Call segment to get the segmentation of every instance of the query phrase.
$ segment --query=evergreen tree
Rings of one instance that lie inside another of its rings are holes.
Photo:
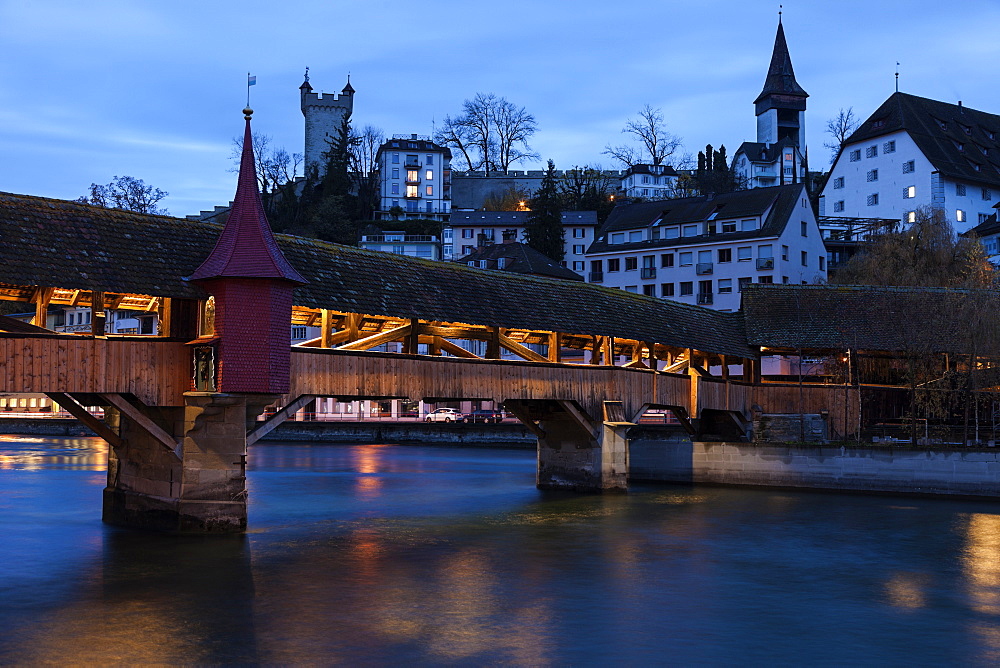
[[[330,147],[325,156],[327,161],[326,170],[323,176],[313,188],[307,188],[303,195],[309,198],[305,223],[310,228],[313,235],[324,240],[343,244],[356,245],[358,241],[358,206],[357,197],[351,193],[352,185],[349,171],[351,140],[350,122],[348,118],[344,118],[335,136],[329,141]]]
[[[550,158],[547,170],[539,189],[529,201],[530,211],[525,229],[527,244],[544,255],[558,262],[562,262],[564,255],[564,230],[562,220],[562,204],[553,162]]]

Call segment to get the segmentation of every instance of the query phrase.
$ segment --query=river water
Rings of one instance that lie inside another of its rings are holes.
[[[0,437],[0,664],[222,664],[227,663],[396,665],[707,665],[994,665],[1000,661],[1000,503],[638,485],[626,496],[588,496],[535,490],[533,451],[410,446],[268,444],[253,446],[249,460],[250,532],[240,537],[177,537],[115,529],[100,522],[106,446],[96,439]]]

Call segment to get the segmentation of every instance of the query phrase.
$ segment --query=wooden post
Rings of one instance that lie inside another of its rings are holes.
[[[488,332],[487,347],[485,358],[488,359],[500,359],[500,342],[499,338],[500,334],[499,328],[495,327],[487,327]]]
[[[320,348],[328,348],[332,347],[332,321],[330,309],[321,309],[321,321],[320,325],[321,329],[320,344]]]
[[[34,301],[36,306],[35,314],[30,323],[43,328],[47,326],[47,312],[50,301],[55,288],[40,287],[36,289]]]
[[[655,352],[655,342],[646,342],[645,344],[647,348],[648,357],[647,358],[649,368],[655,371],[657,368],[658,364]]]
[[[432,336],[428,351],[430,355],[437,356],[441,356],[441,337],[437,336]]]
[[[91,314],[91,334],[95,336],[104,336],[106,329],[106,315],[104,307],[104,291],[93,291],[91,295],[91,304],[90,308]]]
[[[604,338],[603,345],[603,350],[604,364],[606,365],[615,366],[614,351],[614,337],[609,336]]]
[[[158,324],[158,335],[163,336],[169,336],[171,329],[172,308],[171,307],[172,298],[167,297],[160,300],[158,306],[157,312]]]
[[[561,362],[561,354],[562,338],[560,333],[556,332],[551,332],[548,336],[548,357],[549,361],[558,363]]]
[[[361,314],[353,313],[348,313],[346,320],[346,328],[348,339],[348,341],[353,341],[358,339],[360,335],[359,332],[362,318]]]
[[[590,364],[595,365],[600,364],[601,354],[602,337],[594,335],[592,345],[592,353],[590,361]]]
[[[724,355],[720,355],[721,363],[721,374],[724,381],[729,382],[729,373],[727,357]]]
[[[419,332],[420,330],[419,319],[415,318],[410,318],[410,330],[404,341],[404,352],[408,354],[414,355],[418,354],[419,348]]]

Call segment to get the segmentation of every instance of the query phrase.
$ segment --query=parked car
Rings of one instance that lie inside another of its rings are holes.
[[[425,416],[425,422],[456,422],[461,421],[466,417],[456,409],[450,408],[438,408]]]
[[[463,422],[470,423],[475,423],[479,422],[486,423],[498,423],[502,422],[504,416],[501,412],[494,410],[480,409],[482,410],[475,410],[464,417]]]

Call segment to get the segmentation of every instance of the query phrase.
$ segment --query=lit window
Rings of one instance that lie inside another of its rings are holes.
[[[418,190],[418,185],[406,185],[406,197],[410,197],[414,198],[419,197]]]
[[[425,194],[428,196],[433,196],[433,186],[428,184],[425,188]]]
[[[425,173],[425,179],[428,180],[433,180],[434,176],[433,170],[428,169]]]
[[[965,222],[966,220],[966,214],[964,210],[960,209],[956,210],[956,221],[959,222]]]
[[[906,219],[908,223],[914,223],[916,218],[916,213],[915,211],[911,211],[906,213]]]
[[[909,186],[904,189],[904,198],[915,198],[915,186]]]

